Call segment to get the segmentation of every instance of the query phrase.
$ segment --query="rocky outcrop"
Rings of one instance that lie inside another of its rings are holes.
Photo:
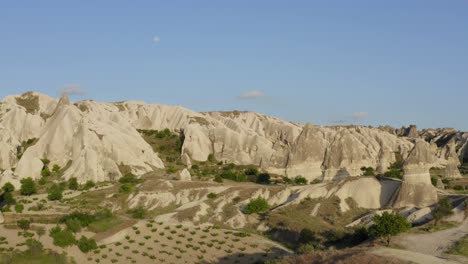
[[[417,129],[416,125],[411,125],[407,127],[402,127],[402,128],[398,130],[397,134],[400,136],[402,136],[415,139],[415,138],[419,138],[419,133]]]
[[[185,181],[191,181],[191,176],[190,172],[186,169],[183,169],[178,175],[178,180]]]
[[[428,143],[423,140],[417,140],[413,149],[412,149],[404,163],[404,172],[403,181],[396,200],[394,206],[398,208],[407,207],[414,207],[423,208],[432,205],[437,202],[437,191],[431,183],[431,178],[429,172],[430,168],[435,164],[435,154],[429,143]]]
[[[242,165],[256,164],[266,171],[290,177],[301,175],[310,180],[317,179],[334,180],[361,175],[361,167],[372,167],[382,174],[398,158],[406,159],[413,146],[413,140],[395,135],[392,131],[359,126],[338,126],[328,127],[298,124],[251,112],[219,112],[199,113],[183,108],[132,101],[112,103],[101,103],[93,101],[83,101],[72,104],[66,97],[59,100],[35,93],[28,93],[18,96],[10,96],[5,99],[0,108],[0,169],[8,169],[16,167],[15,176],[38,178],[44,165],[40,159],[47,158],[53,163],[67,168],[63,177],[77,176],[81,181],[92,180],[99,181],[120,178],[119,165],[129,165],[135,174],[144,173],[164,166],[152,148],[142,139],[136,129],[151,130],[169,129],[184,136],[181,152],[183,163],[190,167],[193,161],[206,161],[209,155],[213,153],[217,160]],[[457,144],[455,149],[459,154],[460,148]],[[23,144],[30,139],[31,144]]]
[[[445,145],[446,150],[445,155],[446,165],[444,171],[444,178],[451,179],[461,178],[462,177],[458,168],[461,164],[458,156],[455,149],[455,144]]]

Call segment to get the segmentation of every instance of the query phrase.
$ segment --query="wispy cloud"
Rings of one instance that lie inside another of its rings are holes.
[[[367,112],[353,112],[351,116],[354,120],[359,121],[365,119],[369,116],[369,113]]]
[[[265,96],[265,94],[261,91],[257,90],[253,90],[251,91],[245,92],[241,94],[236,98],[241,99],[255,99],[260,98]]]
[[[158,36],[154,36],[152,40],[154,42],[152,43],[159,44],[161,40],[162,39]]]
[[[61,95],[65,94],[70,95],[82,96],[86,94],[86,90],[85,92],[79,85],[75,84],[69,84],[60,89],[59,91]]]

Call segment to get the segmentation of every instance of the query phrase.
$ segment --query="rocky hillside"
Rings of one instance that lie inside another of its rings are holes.
[[[419,133],[413,128],[401,132],[387,128],[375,128],[359,126],[335,126],[329,127],[297,124],[251,112],[218,112],[198,113],[185,108],[131,101],[108,103],[90,101],[70,102],[66,96],[56,99],[39,93],[29,92],[21,95],[8,96],[0,103],[0,167],[1,171],[0,184],[10,180],[18,184],[19,179],[27,177],[40,178],[44,165],[50,163],[64,169],[63,178],[77,177],[80,182],[113,180],[122,176],[122,166],[139,175],[160,168],[164,168],[164,163],[140,134],[138,130],[160,130],[167,129],[180,134],[183,139],[180,154],[185,164],[190,166],[193,161],[205,161],[211,153],[219,161],[231,162],[240,165],[254,164],[268,172],[291,177],[301,175],[309,179],[331,180],[362,175],[361,167],[371,167],[380,173],[386,172],[393,163],[411,158],[411,171],[425,173],[432,167],[446,168],[446,178],[459,177],[460,158],[466,162],[468,150],[467,143],[468,134],[456,131],[430,130]],[[416,149],[424,148],[424,156],[412,154],[417,136],[431,142]],[[416,169],[417,164],[424,164]]]

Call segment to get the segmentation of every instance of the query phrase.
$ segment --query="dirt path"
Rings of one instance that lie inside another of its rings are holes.
[[[461,239],[468,234],[468,219],[466,219],[460,226],[453,228],[432,233],[424,234],[405,234],[396,238],[396,243],[402,246],[408,250],[439,257],[443,256],[452,244]]]
[[[405,250],[390,248],[385,248],[381,247],[373,250],[372,251],[373,254],[384,257],[396,257],[402,260],[412,262],[410,263],[425,264],[429,263],[434,264],[459,264],[459,262],[456,262],[421,253]]]

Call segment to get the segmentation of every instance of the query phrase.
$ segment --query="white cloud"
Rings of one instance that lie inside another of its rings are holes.
[[[369,115],[369,113],[367,112],[353,112],[355,113],[351,113],[353,114],[351,115],[354,120],[361,120],[366,119]]]
[[[262,97],[263,97],[266,95],[262,92],[257,90],[253,90],[251,91],[245,92],[238,96],[238,99],[256,99]]]
[[[157,44],[160,43],[161,40],[159,36],[154,36],[152,40],[153,42],[153,43]]]
[[[65,94],[69,95],[73,95],[82,96],[86,94],[86,93],[79,85],[75,84],[69,84],[60,89],[59,91],[61,95]]]

